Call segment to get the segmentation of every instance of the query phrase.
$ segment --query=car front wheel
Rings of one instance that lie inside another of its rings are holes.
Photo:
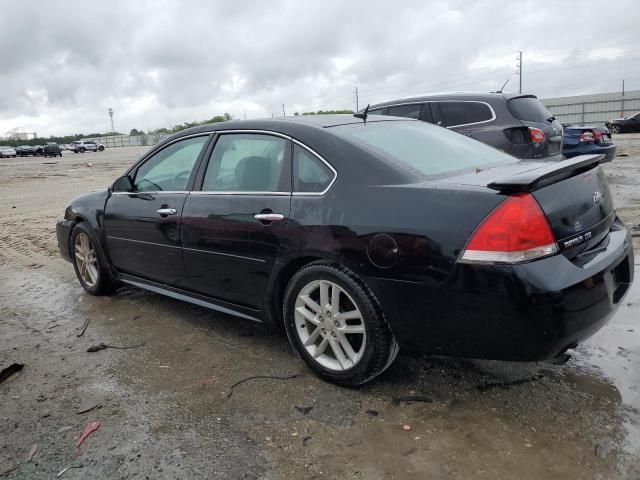
[[[355,274],[343,267],[326,263],[312,263],[302,268],[292,277],[285,292],[284,313],[286,331],[292,346],[310,368],[321,377],[339,385],[353,387],[364,384],[379,375],[390,366],[398,352],[398,346],[386,322],[380,306],[372,291]]]
[[[92,295],[101,295],[111,293],[117,285],[110,272],[108,266],[105,256],[90,226],[85,222],[81,222],[76,225],[72,231],[71,236],[71,241],[72,257],[75,270],[78,279],[83,288]]]
[[[616,124],[612,125],[611,126],[609,129],[611,133],[615,133],[616,134],[621,132],[621,129],[619,125],[614,125]]]

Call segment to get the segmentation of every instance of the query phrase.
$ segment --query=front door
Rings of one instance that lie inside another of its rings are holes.
[[[193,191],[187,199],[183,213],[182,237],[184,260],[193,290],[214,298],[253,309],[261,309],[268,279],[277,256],[279,247],[287,226],[291,201],[290,141],[279,136],[256,133],[221,133],[213,149],[203,177],[201,191]]]
[[[170,144],[152,155],[139,165],[131,175],[134,181],[134,188],[132,192],[113,192],[107,202],[105,213],[105,226],[107,246],[113,264],[119,271],[173,286],[187,288],[188,283],[182,257],[180,233],[182,212],[192,178],[194,167],[209,138],[208,134],[181,140]]]

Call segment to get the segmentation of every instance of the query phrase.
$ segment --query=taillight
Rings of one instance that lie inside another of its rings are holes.
[[[595,137],[593,132],[589,131],[590,132],[583,132],[580,136],[579,140],[581,141],[579,142],[593,142]]]
[[[600,143],[602,141],[603,137],[602,132],[598,131],[599,130],[594,130],[593,133],[596,143]]]
[[[518,263],[555,254],[558,250],[553,233],[546,217],[534,197],[529,193],[521,193],[509,197],[492,211],[483,221],[473,234],[461,257],[461,261],[475,263]]]
[[[545,140],[545,135],[543,131],[537,128],[531,127],[529,127],[530,139],[531,143],[543,143]]]

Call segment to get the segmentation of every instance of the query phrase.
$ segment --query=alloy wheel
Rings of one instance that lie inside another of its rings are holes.
[[[294,312],[295,320],[295,330],[303,346],[312,358],[319,364],[332,371],[344,371],[353,368],[362,358],[366,344],[366,328],[361,312],[349,294],[336,283],[326,280],[314,280],[305,285],[300,291],[296,299]]]
[[[82,232],[76,235],[74,243],[75,258],[78,269],[79,275],[84,283],[89,287],[93,287],[97,283],[99,274],[97,254],[87,234]]]

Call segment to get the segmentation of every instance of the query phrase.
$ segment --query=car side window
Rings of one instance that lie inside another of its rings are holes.
[[[313,154],[304,148],[298,145],[294,145],[293,156],[293,188],[294,192],[303,193],[319,193],[327,189],[335,177],[335,173],[323,162]]]
[[[486,104],[478,102],[453,102],[438,102],[443,118],[444,125],[449,126],[454,126],[480,122],[491,120],[493,117],[491,110]]]
[[[191,138],[176,142],[161,150],[145,161],[137,170],[134,182],[134,191],[140,192],[157,191],[185,191],[188,181],[196,161],[209,137],[205,135]]]
[[[408,105],[391,106],[388,110],[387,115],[393,116],[397,116],[415,119],[419,119],[422,108],[422,104],[412,104]]]
[[[385,106],[384,108],[382,108],[371,110],[368,111],[368,115],[386,115],[387,109]]]
[[[290,181],[289,140],[266,134],[222,134],[217,141],[211,155],[203,181],[202,190],[216,192],[290,192],[291,188]]]

